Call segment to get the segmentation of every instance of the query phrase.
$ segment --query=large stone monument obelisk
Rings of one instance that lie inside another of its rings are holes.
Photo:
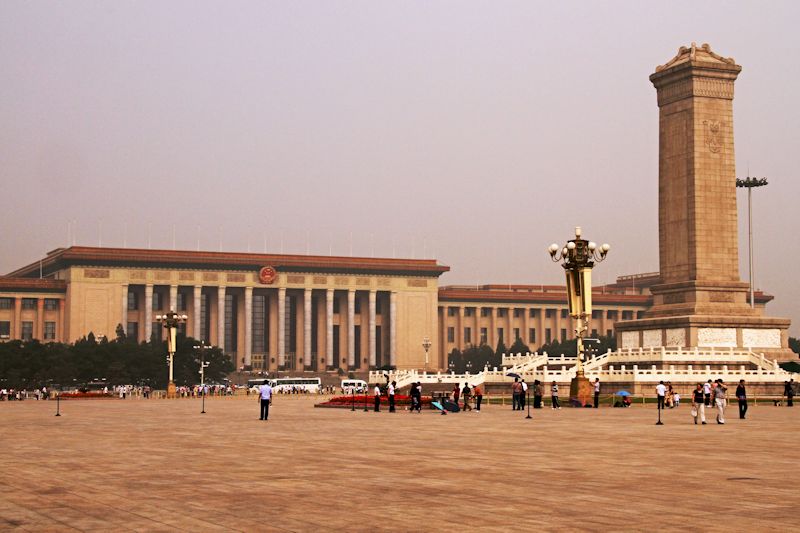
[[[620,322],[616,326],[619,348],[680,347],[751,348],[781,360],[797,358],[787,347],[789,319],[762,317],[762,309],[752,308],[747,303],[748,283],[740,281],[739,270],[737,208],[732,105],[735,81],[742,68],[731,58],[724,58],[714,53],[706,43],[699,47],[692,43],[691,47],[681,47],[676,56],[649,77],[656,89],[659,109],[659,236],[660,284],[652,287],[653,305],[642,319]]]

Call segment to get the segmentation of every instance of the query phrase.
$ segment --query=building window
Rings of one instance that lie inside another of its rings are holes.
[[[163,301],[162,294],[154,291],[152,295],[152,310],[157,311],[162,309],[163,305]]]
[[[481,328],[480,329],[480,343],[483,345],[488,343],[488,332],[487,328],[483,327]]]
[[[266,348],[267,323],[266,321],[266,298],[264,295],[257,294],[253,295],[252,324],[252,353],[266,353]]]
[[[603,311],[601,310],[593,310],[592,313],[592,319],[601,319]]]
[[[182,311],[186,311],[187,309],[187,301],[186,296],[184,293],[178,292],[177,295],[177,310]]]
[[[136,292],[129,290],[128,295],[128,303],[127,310],[132,311],[138,310],[138,296]]]
[[[547,309],[546,308],[545,313],[546,318],[552,318],[554,315],[554,309]]]
[[[607,329],[606,331],[606,335],[607,337],[611,337],[613,334],[613,330],[611,329]]]
[[[447,316],[449,317],[453,317],[457,315],[457,308],[453,307],[448,307],[447,310]]]
[[[546,328],[545,331],[545,344],[550,344],[552,340],[552,335],[551,330],[550,328]]]
[[[536,343],[536,331],[533,327],[529,329],[528,342],[531,343]]]
[[[464,330],[464,343],[469,344],[471,344],[472,341],[471,336],[471,328],[469,327],[465,327]]]
[[[567,318],[568,314],[568,310],[566,309],[562,309],[561,312],[561,317],[562,319]]]
[[[44,323],[44,334],[43,336],[44,340],[55,340],[56,323],[52,321],[48,321]]]
[[[465,316],[468,317],[473,317],[475,314],[475,308],[473,307],[466,307],[465,310]]]
[[[154,343],[158,343],[163,342],[163,325],[159,322],[152,322],[152,333],[151,335]]]
[[[624,310],[622,313],[622,319],[625,320],[629,320],[633,319],[633,311],[629,310]]]
[[[10,339],[10,321],[0,321],[0,339],[6,340],[5,339]]]
[[[596,329],[592,329],[591,335],[593,338],[597,338],[598,336],[598,330]]]
[[[490,308],[482,307],[481,310],[481,317],[486,317],[490,316]]]
[[[13,307],[13,298],[9,298],[5,297],[4,298],[0,298],[0,309],[12,309]]]
[[[360,314],[361,312],[361,299],[357,297],[354,300],[354,313],[356,314]]]
[[[524,310],[519,308],[514,308],[513,311],[513,315],[516,319],[517,318],[521,317]]]
[[[126,330],[126,336],[131,339],[138,342],[139,337],[139,333],[138,322],[128,322]]]
[[[616,320],[618,315],[616,310],[608,310],[607,313],[607,318],[612,320]]]
[[[643,311],[637,311],[637,319],[642,319],[644,316],[645,312]]]
[[[561,332],[561,342],[563,342],[567,340],[567,330],[564,328],[562,328],[560,334]]]
[[[48,298],[44,300],[44,309],[50,311],[54,311],[58,309],[58,300],[56,299]]]
[[[22,301],[22,309],[31,310],[36,309],[37,301],[37,299],[33,298],[23,298]]]
[[[335,314],[339,314],[340,312],[340,299],[334,296],[333,301],[333,313]]]
[[[454,331],[454,327],[448,327],[447,330],[447,342],[450,343],[455,343],[454,339],[455,335]]]
[[[507,316],[507,313],[508,309],[506,308],[498,308],[497,312],[497,316],[502,318]]]
[[[225,294],[225,305],[224,314],[225,312],[224,333],[225,337],[223,345],[225,353],[234,353],[237,351],[238,335],[238,326],[237,299],[236,295],[230,294]]]
[[[513,330],[515,341],[520,339],[520,329],[518,328],[514,328]]]
[[[497,334],[498,344],[504,342],[504,332],[503,328],[497,328]]]
[[[24,341],[28,341],[32,340],[33,336],[33,321],[23,321],[21,324],[21,339]]]
[[[537,309],[531,308],[529,310],[529,317],[534,318],[535,318],[537,313]]]

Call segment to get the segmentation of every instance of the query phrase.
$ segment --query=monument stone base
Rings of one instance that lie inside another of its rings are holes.
[[[571,380],[570,389],[570,405],[576,407],[582,407],[588,404],[591,405],[593,401],[594,388],[588,378],[581,373]]]
[[[616,322],[615,327],[619,349],[680,348],[733,348],[762,353],[770,359],[781,361],[797,361],[797,355],[788,348],[788,330],[791,320],[782,318],[751,316],[709,315],[689,315],[645,318],[641,319]]]

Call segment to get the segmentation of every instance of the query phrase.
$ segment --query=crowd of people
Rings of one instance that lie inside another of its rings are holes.
[[[30,391],[27,389],[14,389],[12,388],[8,389],[4,388],[0,389],[0,401],[22,401],[26,399],[45,400],[49,399],[50,393],[44,385],[43,387],[34,389]]]

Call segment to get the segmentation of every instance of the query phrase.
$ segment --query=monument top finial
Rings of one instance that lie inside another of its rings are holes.
[[[656,67],[655,71],[660,72],[668,68],[684,63],[694,61],[732,65],[736,64],[734,58],[725,58],[713,52],[709,44],[705,43],[698,47],[694,41],[689,47],[683,46],[680,47],[676,56],[666,63]]]

